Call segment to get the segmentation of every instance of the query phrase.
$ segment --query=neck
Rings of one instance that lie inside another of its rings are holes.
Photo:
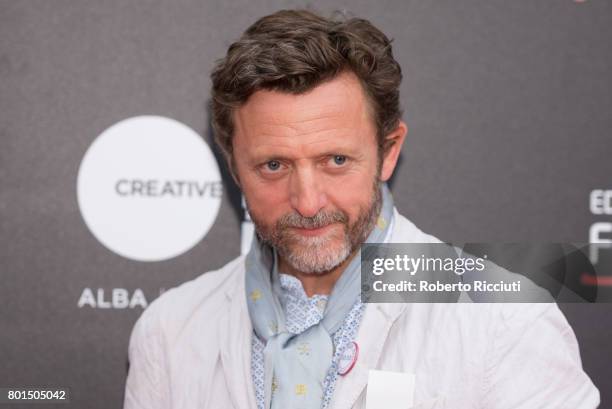
[[[330,271],[323,273],[306,273],[296,270],[281,257],[279,257],[279,271],[293,276],[299,279],[307,296],[311,297],[316,294],[323,295],[327,295],[331,294],[335,284],[351,261],[357,253],[355,250],[345,261]]]

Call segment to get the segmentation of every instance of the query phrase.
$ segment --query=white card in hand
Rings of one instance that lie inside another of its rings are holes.
[[[410,373],[395,372],[376,370],[370,370],[369,372],[366,396],[366,409],[410,409],[413,405],[415,381],[415,375]]]

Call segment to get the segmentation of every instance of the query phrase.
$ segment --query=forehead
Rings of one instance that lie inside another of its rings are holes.
[[[277,91],[263,90],[254,93],[245,104],[234,112],[235,132],[234,143],[240,145],[248,144],[250,148],[260,148],[266,145],[283,145],[289,143],[306,143],[311,145],[360,143],[361,138],[375,136],[375,129],[371,117],[367,99],[360,82],[353,73],[342,73],[333,79],[323,83],[306,93],[296,95]]]

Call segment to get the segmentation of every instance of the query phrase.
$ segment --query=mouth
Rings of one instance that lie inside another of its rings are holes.
[[[331,229],[333,228],[334,224],[335,223],[331,223],[329,224],[321,227],[315,228],[308,228],[292,227],[291,229],[297,233],[304,236],[313,237],[322,235],[326,233]]]

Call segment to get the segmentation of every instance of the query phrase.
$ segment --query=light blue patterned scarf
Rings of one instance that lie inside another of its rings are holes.
[[[355,255],[336,283],[330,296],[322,319],[299,334],[288,332],[285,323],[285,313],[280,301],[281,288],[277,269],[273,267],[275,260],[274,251],[255,236],[251,249],[246,258],[246,287],[249,312],[255,333],[265,342],[264,357],[265,408],[280,409],[295,407],[314,409],[320,409],[324,393],[324,379],[332,362],[333,352],[332,334],[336,332],[353,306],[360,298],[361,285],[360,254]],[[368,243],[382,243],[388,231],[393,212],[393,200],[386,184],[381,184],[382,208],[376,224],[366,241]]]

